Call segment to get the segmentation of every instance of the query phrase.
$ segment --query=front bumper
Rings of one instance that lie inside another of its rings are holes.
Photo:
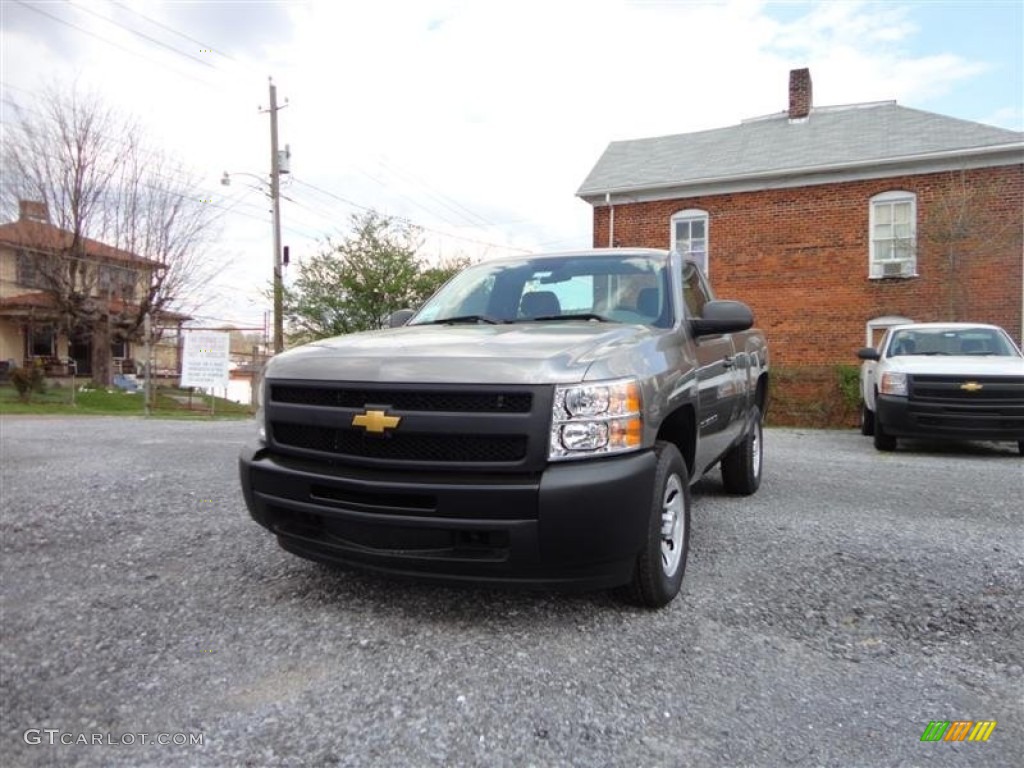
[[[381,471],[270,455],[262,445],[255,444],[245,447],[239,459],[242,490],[252,518],[277,535],[282,548],[306,558],[399,575],[439,581],[598,589],[627,583],[632,577],[636,557],[645,540],[651,507],[656,459],[651,451],[615,457],[550,465],[539,474],[499,474]]]
[[[981,405],[922,403],[906,397],[879,395],[876,402],[876,417],[887,433],[899,437],[997,441],[1024,441],[1024,404],[1016,403],[985,404]]]

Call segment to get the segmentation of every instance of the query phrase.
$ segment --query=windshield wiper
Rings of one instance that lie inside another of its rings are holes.
[[[527,319],[539,321],[579,320],[592,320],[602,322],[611,322],[609,318],[593,313],[577,313],[573,314],[541,316]]]
[[[441,319],[426,324],[447,324],[480,322],[488,324],[497,324],[509,322],[487,315],[474,314]]]

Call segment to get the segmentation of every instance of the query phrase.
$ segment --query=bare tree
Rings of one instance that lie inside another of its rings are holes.
[[[958,321],[964,318],[965,307],[969,307],[968,282],[964,277],[963,268],[969,259],[994,251],[1013,249],[1019,254],[1022,237],[1019,215],[1012,215],[1006,208],[1006,189],[994,179],[976,174],[961,171],[949,173],[949,182],[928,204],[918,231],[918,241],[930,246],[944,258],[947,276],[947,314],[950,321]]]
[[[18,121],[10,127],[3,144],[3,205],[9,214],[21,200],[44,202],[49,225],[32,226],[35,237],[22,258],[31,258],[38,289],[50,295],[68,338],[83,330],[91,340],[92,377],[99,383],[111,383],[111,342],[141,340],[147,315],[158,322],[162,313],[196,308],[195,300],[217,268],[202,253],[214,234],[215,210],[198,199],[197,178],[150,144],[137,121],[108,107],[98,96],[52,87],[29,108],[17,110]]]

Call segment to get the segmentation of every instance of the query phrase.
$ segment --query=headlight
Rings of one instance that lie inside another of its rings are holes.
[[[881,394],[901,396],[907,396],[908,392],[907,377],[907,373],[885,372],[882,377],[879,392]]]
[[[550,436],[549,459],[556,460],[579,458],[636,450],[641,446],[642,434],[641,399],[639,382],[633,379],[591,384],[556,386]]]
[[[266,443],[267,436],[266,429],[265,412],[263,408],[259,407],[256,412],[255,417],[258,434],[258,439],[262,442]]]
[[[255,415],[258,433],[258,439],[265,443],[267,438],[265,412],[265,405],[267,397],[266,385],[266,379],[264,375],[265,368],[260,374],[259,383],[255,388],[254,396],[255,404],[257,408]]]

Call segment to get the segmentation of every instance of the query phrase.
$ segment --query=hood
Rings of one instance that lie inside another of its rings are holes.
[[[319,341],[287,351],[273,358],[267,369],[268,378],[364,381],[404,381],[422,383],[479,383],[524,384],[571,383],[583,380],[591,363],[636,346],[638,342],[665,333],[648,327],[580,321],[491,325],[420,325],[353,334]]]
[[[891,358],[887,361],[886,370],[911,374],[928,375],[951,375],[968,377],[1001,376],[1013,375],[1024,376],[1024,357],[970,355],[966,356],[927,356],[913,355]]]

